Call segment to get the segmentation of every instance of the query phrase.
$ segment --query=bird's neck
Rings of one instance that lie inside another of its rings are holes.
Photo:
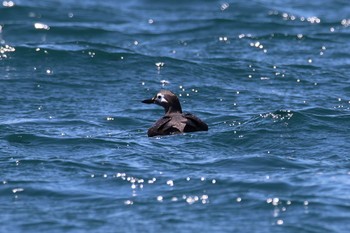
[[[180,113],[180,114],[182,113],[182,109],[180,103],[178,102],[170,106],[168,106],[164,108],[165,110],[165,115],[169,115],[175,113]]]

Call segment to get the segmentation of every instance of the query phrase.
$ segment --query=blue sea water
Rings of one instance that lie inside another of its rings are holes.
[[[350,3],[344,0],[296,1],[255,0],[249,1],[207,1],[133,0],[129,1],[57,0],[48,1],[14,0],[0,3],[0,232],[350,232],[350,226]],[[209,124],[209,131],[151,138],[147,138],[147,129],[164,113],[160,107],[141,104],[141,100],[151,97],[161,89],[173,90],[179,97],[184,111],[193,113]]]

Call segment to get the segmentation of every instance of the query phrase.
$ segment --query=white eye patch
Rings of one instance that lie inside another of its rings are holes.
[[[168,102],[165,98],[163,94],[159,93],[156,95],[156,99],[155,100],[159,103],[167,103]]]

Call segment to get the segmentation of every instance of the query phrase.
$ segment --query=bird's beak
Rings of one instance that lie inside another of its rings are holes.
[[[142,101],[142,103],[151,104],[155,102],[155,98],[151,98],[153,99],[147,99]]]

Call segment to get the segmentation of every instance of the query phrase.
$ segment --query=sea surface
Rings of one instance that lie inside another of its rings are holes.
[[[210,1],[132,0],[126,1],[104,0],[54,0],[50,1],[16,0],[0,2],[0,232],[51,232],[267,232],[350,232],[350,4],[348,0],[326,0],[314,1],[294,0]],[[147,137],[147,129],[165,113],[160,106],[142,104],[142,100],[152,97],[161,89],[171,90],[179,96],[184,111],[194,113],[209,125],[209,131],[151,138]]]

